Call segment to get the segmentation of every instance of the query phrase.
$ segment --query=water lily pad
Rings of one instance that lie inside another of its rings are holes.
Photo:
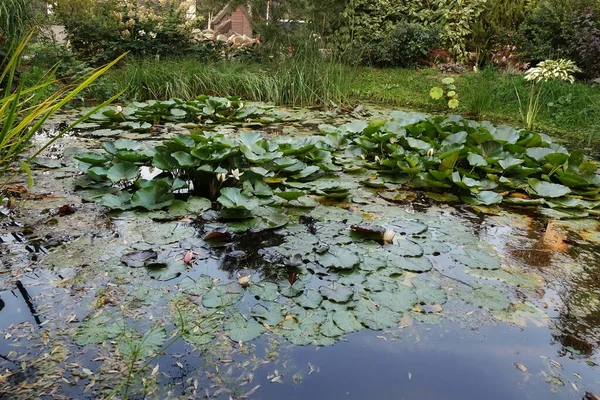
[[[197,296],[201,296],[207,293],[213,286],[213,280],[210,276],[206,275],[199,275],[195,280],[189,277],[183,278],[178,284],[179,289],[184,293],[191,295]]]
[[[224,324],[224,328],[228,336],[235,342],[247,342],[256,339],[266,331],[265,327],[254,319],[248,319],[240,313],[233,313]]]
[[[202,297],[202,303],[205,308],[213,308],[226,307],[236,303],[243,297],[243,289],[238,284],[230,284],[228,285],[220,285],[212,288],[207,294]]]
[[[418,302],[418,298],[414,289],[401,285],[400,285],[392,291],[378,292],[370,294],[369,297],[376,303],[381,306],[386,307],[395,312],[399,313],[410,310]]]
[[[281,311],[281,305],[277,303],[268,303],[268,306],[261,304],[257,304],[251,308],[251,316],[255,318],[260,322],[271,326],[275,326],[284,321],[284,317]]]
[[[444,304],[447,300],[447,296],[446,292],[442,289],[440,285],[434,282],[427,280],[419,278],[414,278],[411,282],[415,287],[416,293],[419,303],[423,304]]]
[[[182,261],[173,261],[169,260],[169,262],[165,263],[156,262],[152,263],[148,263],[145,265],[148,270],[150,276],[154,279],[161,281],[167,281],[179,277],[182,273],[186,271],[187,265]]]
[[[357,253],[347,248],[338,246],[336,247],[331,247],[328,252],[324,254],[317,257],[316,259],[322,266],[326,268],[341,269],[351,269],[358,265],[361,260]]]
[[[466,254],[455,254],[451,257],[456,261],[470,268],[477,268],[481,269],[492,270],[500,268],[501,264],[497,257],[492,256],[482,251],[474,249],[466,248],[465,251]]]
[[[404,270],[414,272],[426,272],[432,270],[433,266],[430,260],[424,257],[417,258],[407,257],[394,257],[390,259],[391,265],[393,265]]]
[[[402,313],[395,312],[388,308],[380,306],[375,302],[361,297],[356,303],[354,314],[357,320],[368,328],[376,330],[380,330],[393,327],[399,322],[402,316]]]
[[[329,286],[321,286],[319,289],[319,293],[324,297],[332,301],[339,303],[344,303],[348,301],[353,297],[354,291],[352,288],[342,285],[335,283]]]
[[[333,316],[333,321],[338,328],[345,333],[355,332],[361,330],[363,327],[356,317],[353,312],[347,309],[342,310],[336,310]]]
[[[97,317],[85,320],[77,329],[75,336],[75,342],[81,346],[96,344],[99,344],[107,340],[115,338],[124,331],[125,327],[123,321],[114,320],[105,315],[102,315]]]
[[[478,307],[491,311],[497,311],[509,309],[511,302],[503,292],[498,289],[488,285],[482,285],[474,283],[472,285],[472,289],[459,288],[455,291],[459,297],[465,301]]]
[[[333,317],[330,313],[326,318],[325,322],[321,325],[320,329],[320,333],[325,336],[333,338],[341,336],[345,332],[337,326],[334,321]]]
[[[263,281],[252,285],[249,287],[249,291],[255,296],[259,298],[260,300],[265,301],[275,301],[279,296],[278,288],[277,284],[270,282]]]
[[[148,262],[152,262],[152,260],[156,260],[158,253],[152,250],[145,250],[143,251],[134,252],[125,254],[121,259],[121,263],[122,262],[129,267],[136,268],[144,267]]]
[[[301,306],[308,309],[315,309],[319,307],[323,300],[323,295],[316,291],[312,289],[308,289],[300,296],[295,298],[294,301]]]
[[[533,193],[541,197],[554,198],[561,197],[565,195],[570,193],[572,191],[566,186],[547,182],[538,180],[533,178],[529,178],[528,182]]]

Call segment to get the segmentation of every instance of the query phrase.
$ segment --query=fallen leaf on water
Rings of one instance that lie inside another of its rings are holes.
[[[525,365],[518,363],[514,363],[513,365],[519,370],[523,372],[526,372],[527,371],[527,367]]]
[[[378,337],[376,338],[382,339],[386,341],[387,341],[387,338],[383,336],[379,335],[375,337]]]
[[[151,376],[155,376],[158,373],[159,369],[159,364],[157,364],[153,369],[151,375]]]
[[[240,398],[246,398],[250,396],[256,392],[260,387],[260,385],[258,385],[256,386],[247,392],[243,394]]]
[[[575,382],[571,382],[571,384],[575,391],[579,391],[579,387],[578,386]]]
[[[294,323],[298,323],[298,320],[293,316],[289,314],[285,316],[284,321],[292,321]]]
[[[563,365],[558,362],[554,360],[550,360],[550,364],[555,367],[558,368],[563,369]]]
[[[89,376],[94,374],[93,373],[90,369],[86,368],[82,368],[82,372],[87,375]]]
[[[577,373],[573,373],[574,376],[581,380],[582,380],[582,377]]]
[[[312,363],[308,362],[309,370],[308,375],[309,375],[316,371],[317,372],[318,372],[318,368],[315,367]]]
[[[585,400],[600,400],[600,397],[591,392],[587,392],[586,390],[585,395]]]
[[[408,379],[411,380],[412,376],[411,372],[408,372]]]

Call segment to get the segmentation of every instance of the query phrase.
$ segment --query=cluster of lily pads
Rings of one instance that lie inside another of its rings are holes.
[[[281,336],[296,345],[332,345],[343,335],[366,328],[378,330],[396,326],[405,316],[429,323],[441,323],[443,306],[449,299],[449,292],[454,292],[468,303],[496,313],[509,312],[514,303],[500,290],[488,285],[469,284],[452,291],[440,284],[433,274],[422,274],[433,269],[438,257],[451,258],[469,273],[474,270],[493,274],[500,270],[500,262],[488,249],[478,246],[473,235],[453,226],[450,233],[430,228],[426,222],[390,216],[378,220],[376,224],[365,224],[362,217],[334,206],[318,206],[307,214],[300,223],[290,223],[274,233],[282,238],[276,245],[255,249],[260,256],[256,264],[260,271],[249,269],[239,279],[227,282],[204,274],[183,277],[177,284],[180,293],[171,299],[175,322],[187,342],[198,348],[208,344],[223,333],[235,342],[252,340],[267,332]],[[154,245],[153,249],[139,250],[122,255],[121,262],[136,271],[145,266],[155,278],[162,281],[176,278],[187,270],[182,261],[172,261],[172,252],[167,245],[162,251]],[[228,247],[236,249],[238,238],[216,229],[213,223],[206,223],[202,238],[187,238],[178,245],[196,249],[199,254],[198,264]],[[79,327],[76,340],[82,344],[99,343],[120,334],[116,323],[101,316],[89,319]],[[235,256],[238,271],[250,254],[237,250]],[[277,279],[266,277],[268,269],[279,271]],[[384,232],[393,232],[392,236],[384,241]],[[365,210],[375,210],[365,204]]]
[[[227,98],[202,95],[193,100],[187,101],[176,99],[164,101],[150,100],[146,102],[133,102],[125,107],[119,106],[106,106],[90,116],[90,120],[102,123],[117,123],[121,128],[136,132],[144,132],[150,130],[154,124],[169,122],[174,123],[182,122],[199,123],[247,122],[251,121],[263,123],[271,123],[281,118],[283,113],[269,106],[245,103],[241,101],[239,97],[227,97]]]
[[[346,144],[345,151],[365,159],[369,167],[382,173],[405,176],[411,186],[437,191],[451,191],[459,195],[464,202],[474,204],[542,205],[553,209],[552,215],[581,217],[589,214],[598,215],[600,202],[600,177],[596,174],[597,166],[594,162],[586,159],[581,151],[569,152],[564,147],[553,142],[547,135],[524,130],[517,130],[508,126],[495,126],[488,122],[475,122],[456,116],[445,118],[426,118],[395,111],[388,120],[358,121],[351,128],[327,126],[321,128],[330,135],[338,135]]]
[[[545,206],[546,212],[559,217],[579,217],[598,214],[600,202],[600,178],[596,173],[596,164],[586,159],[582,152],[570,152],[543,134],[480,122],[465,120],[459,117],[431,118],[395,111],[387,120],[358,121],[340,126],[321,125],[319,136],[277,137],[266,138],[256,131],[246,131],[236,136],[212,132],[200,132],[176,135],[155,147],[129,140],[106,141],[102,145],[106,154],[84,153],[76,156],[90,180],[82,185],[98,189],[90,198],[112,208],[122,209],[141,207],[152,210],[170,207],[177,194],[186,193],[215,200],[228,210],[229,217],[247,218],[253,209],[263,204],[309,206],[316,204],[310,194],[341,200],[349,198],[351,186],[339,177],[343,173],[365,176],[361,181],[365,186],[382,190],[402,186],[440,192],[451,192],[467,203],[478,205],[496,204]]]

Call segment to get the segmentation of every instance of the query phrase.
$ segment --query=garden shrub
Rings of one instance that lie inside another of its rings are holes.
[[[134,56],[172,56],[185,54],[193,50],[192,32],[197,22],[186,17],[191,1],[165,0],[151,0],[142,4],[134,0],[63,0],[57,3],[56,12],[58,20],[65,25],[68,40],[76,53],[97,63],[110,59],[123,52],[129,52]],[[210,52],[211,49],[202,49]]]
[[[536,61],[567,56],[577,59],[575,52],[575,45],[577,41],[578,27],[575,21],[582,16],[586,15],[591,9],[596,16],[600,10],[600,2],[596,0],[538,0],[529,7],[527,17],[519,29],[520,45],[526,57],[532,61]]]
[[[400,22],[389,35],[385,39],[373,46],[369,56],[369,60],[371,64],[382,67],[413,67],[425,63],[433,49],[438,47],[440,43],[440,39],[441,29],[436,26],[425,26],[416,23]]]
[[[345,25],[341,28],[339,37],[342,42],[351,44],[362,43],[368,44],[385,42],[400,22],[409,23],[415,23],[421,26],[442,26],[441,38],[451,55],[461,60],[467,58],[466,44],[472,33],[472,29],[478,17],[483,11],[486,0],[409,0],[405,1],[383,0],[372,1],[366,0],[355,0],[349,3],[344,11]]]
[[[600,78],[600,30],[594,18],[593,12],[589,11],[588,13],[577,20],[578,29],[575,47],[575,53],[577,57],[579,65],[582,69],[587,78],[591,79]]]

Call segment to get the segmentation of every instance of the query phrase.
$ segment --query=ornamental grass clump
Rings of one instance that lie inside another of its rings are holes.
[[[4,82],[5,88],[0,90],[0,192],[21,170],[27,174],[29,184],[33,185],[29,162],[66,132],[85,119],[99,108],[116,99],[120,94],[115,96],[83,116],[56,135],[49,141],[45,143],[33,154],[26,158],[22,158],[23,154],[31,150],[33,137],[42,127],[46,121],[123,57],[123,55],[112,62],[91,72],[77,81],[70,87],[64,87],[53,90],[53,86],[56,82],[50,73],[41,81],[31,86],[26,85],[22,82],[16,83],[15,76],[23,53],[34,32],[32,30],[18,45],[14,52],[0,60],[0,82]],[[36,99],[36,94],[49,89],[50,94],[40,99]]]
[[[527,108],[526,112],[517,90],[517,95],[519,103],[519,108],[523,122],[525,123],[527,130],[532,130],[534,127],[535,120],[541,108],[540,97],[543,90],[543,83],[556,80],[564,81],[573,84],[575,80],[574,74],[582,71],[577,67],[573,61],[565,59],[549,60],[540,62],[537,66],[526,71],[524,77],[526,81],[530,82],[530,90]]]

